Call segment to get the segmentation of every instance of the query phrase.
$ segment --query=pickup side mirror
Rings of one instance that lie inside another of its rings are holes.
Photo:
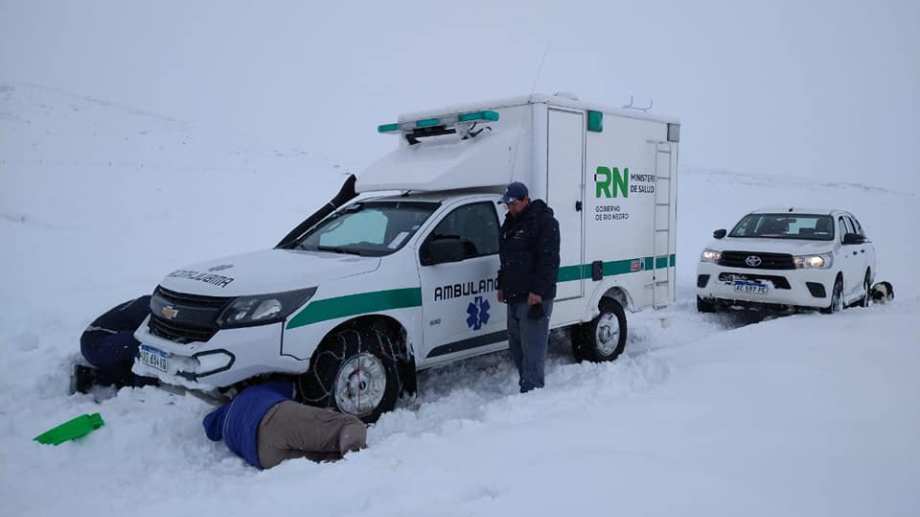
[[[457,262],[464,260],[467,256],[468,241],[457,238],[440,238],[429,241],[426,246],[427,253],[424,254],[424,265],[431,265],[444,263]]]
[[[727,230],[723,229],[718,229],[713,232],[713,237],[716,239],[721,239],[725,237],[727,233]]]
[[[854,233],[847,233],[844,235],[843,244],[846,245],[854,245],[863,244],[866,240],[858,234]]]

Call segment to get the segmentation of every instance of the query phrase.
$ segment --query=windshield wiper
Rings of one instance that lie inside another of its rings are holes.
[[[319,251],[328,251],[336,253],[345,254],[353,254],[361,256],[363,254],[359,251],[342,247],[330,246],[326,246],[318,245],[315,249]]]

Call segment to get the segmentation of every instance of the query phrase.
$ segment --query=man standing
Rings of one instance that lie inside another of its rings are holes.
[[[560,240],[558,223],[549,207],[541,200],[530,201],[527,187],[523,183],[513,182],[507,186],[502,201],[507,207],[508,212],[501,228],[500,241],[500,269],[498,275],[498,300],[508,304],[507,321],[510,348],[513,360],[519,372],[519,385],[522,393],[544,386],[544,371],[549,329],[560,259],[559,254]]]

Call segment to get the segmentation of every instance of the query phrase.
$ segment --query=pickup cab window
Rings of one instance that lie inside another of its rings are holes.
[[[499,246],[499,226],[494,203],[486,201],[469,204],[456,208],[443,218],[427,238],[426,241],[444,238],[464,240],[469,243],[465,259],[489,255],[497,254]],[[422,263],[428,263],[428,257],[424,256],[426,247],[422,246]]]
[[[857,233],[854,227],[852,222],[849,217],[841,216],[839,217],[840,229],[840,241],[843,242],[844,238],[847,233]]]
[[[854,216],[848,215],[846,218],[850,226],[853,230],[853,232],[861,236],[865,236],[861,226]]]

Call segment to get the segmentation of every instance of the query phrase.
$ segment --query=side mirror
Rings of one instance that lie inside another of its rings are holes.
[[[713,232],[713,237],[716,239],[721,239],[725,237],[727,233],[727,230],[723,229],[718,229]]]
[[[429,265],[462,261],[466,256],[466,252],[467,246],[464,240],[456,238],[442,238],[432,240],[427,243],[427,260],[425,265]]]
[[[843,244],[846,245],[856,245],[864,243],[864,238],[858,234],[852,233],[847,233],[844,235]]]

